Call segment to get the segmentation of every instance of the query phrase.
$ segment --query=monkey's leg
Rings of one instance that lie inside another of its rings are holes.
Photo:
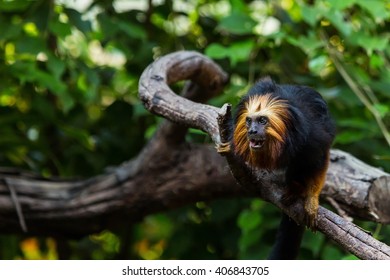
[[[329,156],[328,156],[326,161],[324,162],[324,166],[316,172],[314,176],[307,180],[307,186],[308,186],[307,190],[304,204],[304,208],[306,213],[306,224],[310,229],[315,231],[317,226],[317,218],[319,203],[319,198],[320,194],[325,182],[326,178],[326,174],[329,162],[328,160]]]

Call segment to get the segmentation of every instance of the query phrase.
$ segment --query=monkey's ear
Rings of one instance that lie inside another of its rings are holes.
[[[269,75],[265,76],[259,79],[256,84],[260,84],[264,87],[268,87],[275,88],[276,85],[274,80],[269,76],[267,76]]]
[[[265,76],[259,79],[258,82],[269,82],[274,83],[274,82],[268,74],[267,76]]]
[[[277,87],[278,87],[276,83],[274,82],[270,76],[264,76],[258,80],[248,92],[249,95],[255,95],[269,93],[276,92]]]

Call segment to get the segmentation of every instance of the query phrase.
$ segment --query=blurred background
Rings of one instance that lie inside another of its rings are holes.
[[[196,50],[214,59],[232,77],[223,95],[209,102],[219,107],[226,102],[236,104],[242,94],[260,77],[268,74],[278,82],[304,84],[316,88],[325,98],[336,121],[338,132],[334,146],[349,152],[368,163],[390,172],[390,2],[385,0],[296,0],[213,0],[116,0],[0,0],[0,166],[10,166],[32,171],[48,177],[83,178],[102,173],[105,168],[116,165],[135,156],[152,135],[161,119],[147,112],[137,98],[138,80],[144,68],[159,56],[178,50]],[[208,202],[201,202],[168,212],[149,216],[137,224],[123,224],[123,230],[117,232],[105,231],[76,240],[59,238],[0,234],[0,259],[7,259],[246,259],[264,259],[272,246],[280,215],[279,209],[258,199],[227,199]],[[305,232],[300,259],[355,259],[319,233]],[[390,227],[362,221],[354,221],[382,241],[390,245]],[[211,142],[207,135],[191,129],[187,141]]]

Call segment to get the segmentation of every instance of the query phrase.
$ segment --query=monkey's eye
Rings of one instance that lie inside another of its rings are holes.
[[[267,124],[268,122],[268,121],[267,117],[263,116],[262,116],[258,118],[258,122],[263,125]]]
[[[246,117],[246,125],[249,126],[251,125],[252,121],[253,120],[249,117]]]

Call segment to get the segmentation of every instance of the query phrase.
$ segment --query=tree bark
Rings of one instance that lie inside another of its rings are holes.
[[[221,153],[226,157],[235,179],[247,190],[255,193],[262,198],[278,206],[299,224],[303,224],[301,212],[303,214],[302,203],[298,201],[288,207],[281,203],[281,198],[285,191],[283,184],[283,175],[263,172],[259,174],[251,171],[236,158],[229,148],[230,137],[229,132],[231,120],[231,113],[230,106],[223,106],[220,110],[203,107],[196,104],[188,103],[182,98],[176,95],[168,88],[167,84],[161,85],[152,81],[155,76],[163,77],[158,82],[166,81],[169,85],[170,80],[169,71],[160,71],[169,68],[173,65],[179,65],[190,60],[194,61],[193,65],[198,65],[201,55],[191,52],[179,52],[164,57],[150,66],[141,77],[139,90],[140,96],[150,111],[159,114],[172,121],[176,121],[175,114],[169,107],[165,112],[161,110],[159,102],[153,102],[157,92],[159,97],[164,96],[166,104],[171,100],[175,100],[175,105],[182,104],[187,110],[194,109],[194,114],[187,120],[184,116],[179,120],[184,123],[189,122],[194,126],[208,132]],[[325,208],[320,207],[317,221],[318,229],[340,244],[344,248],[361,258],[367,258],[390,259],[390,248],[376,240],[348,221],[342,220]],[[369,187],[379,186],[379,193],[389,193],[389,185],[385,185],[386,181],[383,177],[389,177],[384,173],[377,170],[374,172],[359,174],[362,178],[374,183]],[[367,202],[368,206],[385,206],[379,210],[375,207],[374,214],[369,214],[378,218],[378,213],[383,212],[388,216],[388,197],[378,203]],[[339,184],[350,186],[355,177],[348,174],[337,177]],[[191,71],[187,77],[182,71],[180,79],[193,79]],[[202,117],[208,114],[203,111],[207,111],[212,118],[208,121],[203,121]],[[365,171],[361,168],[358,170],[342,167],[341,171]],[[367,195],[364,199],[358,200],[361,204],[366,205],[363,201],[369,200]],[[337,161],[343,157],[333,156],[333,161]],[[334,234],[344,230],[344,235]],[[212,115],[217,110],[217,119]],[[353,200],[346,199],[347,204]],[[373,196],[379,199],[378,195]],[[218,129],[215,128],[217,122]],[[378,193],[378,189],[373,192]],[[193,120],[202,120],[198,122]]]
[[[6,168],[0,169],[0,231],[11,233],[22,232],[24,221],[27,234],[52,235],[71,237],[78,237],[105,229],[119,227],[124,223],[139,221],[146,215],[182,206],[193,202],[210,200],[223,197],[258,196],[280,207],[291,216],[299,220],[293,213],[299,213],[299,204],[287,209],[278,202],[282,191],[279,178],[273,176],[261,180],[245,177],[252,186],[241,187],[232,176],[225,158],[220,156],[212,145],[207,144],[201,145],[186,143],[184,137],[188,127],[198,128],[209,134],[215,145],[219,146],[222,144],[217,117],[226,115],[226,106],[220,109],[209,105],[199,104],[220,92],[227,81],[227,75],[209,59],[195,52],[178,52],[161,58],[147,68],[140,79],[140,98],[151,112],[160,115],[176,123],[165,121],[148,144],[143,149],[137,157],[104,174],[84,180],[63,180],[55,178],[47,179],[28,173]],[[350,216],[357,217],[382,223],[389,223],[390,174],[365,164],[345,152],[333,150],[323,197],[331,199]],[[364,259],[390,259],[390,250],[388,246],[377,241],[350,222],[321,207],[318,220],[319,230],[337,242],[345,249]],[[187,85],[183,97],[173,93],[167,85],[178,81],[190,79],[194,82]]]

